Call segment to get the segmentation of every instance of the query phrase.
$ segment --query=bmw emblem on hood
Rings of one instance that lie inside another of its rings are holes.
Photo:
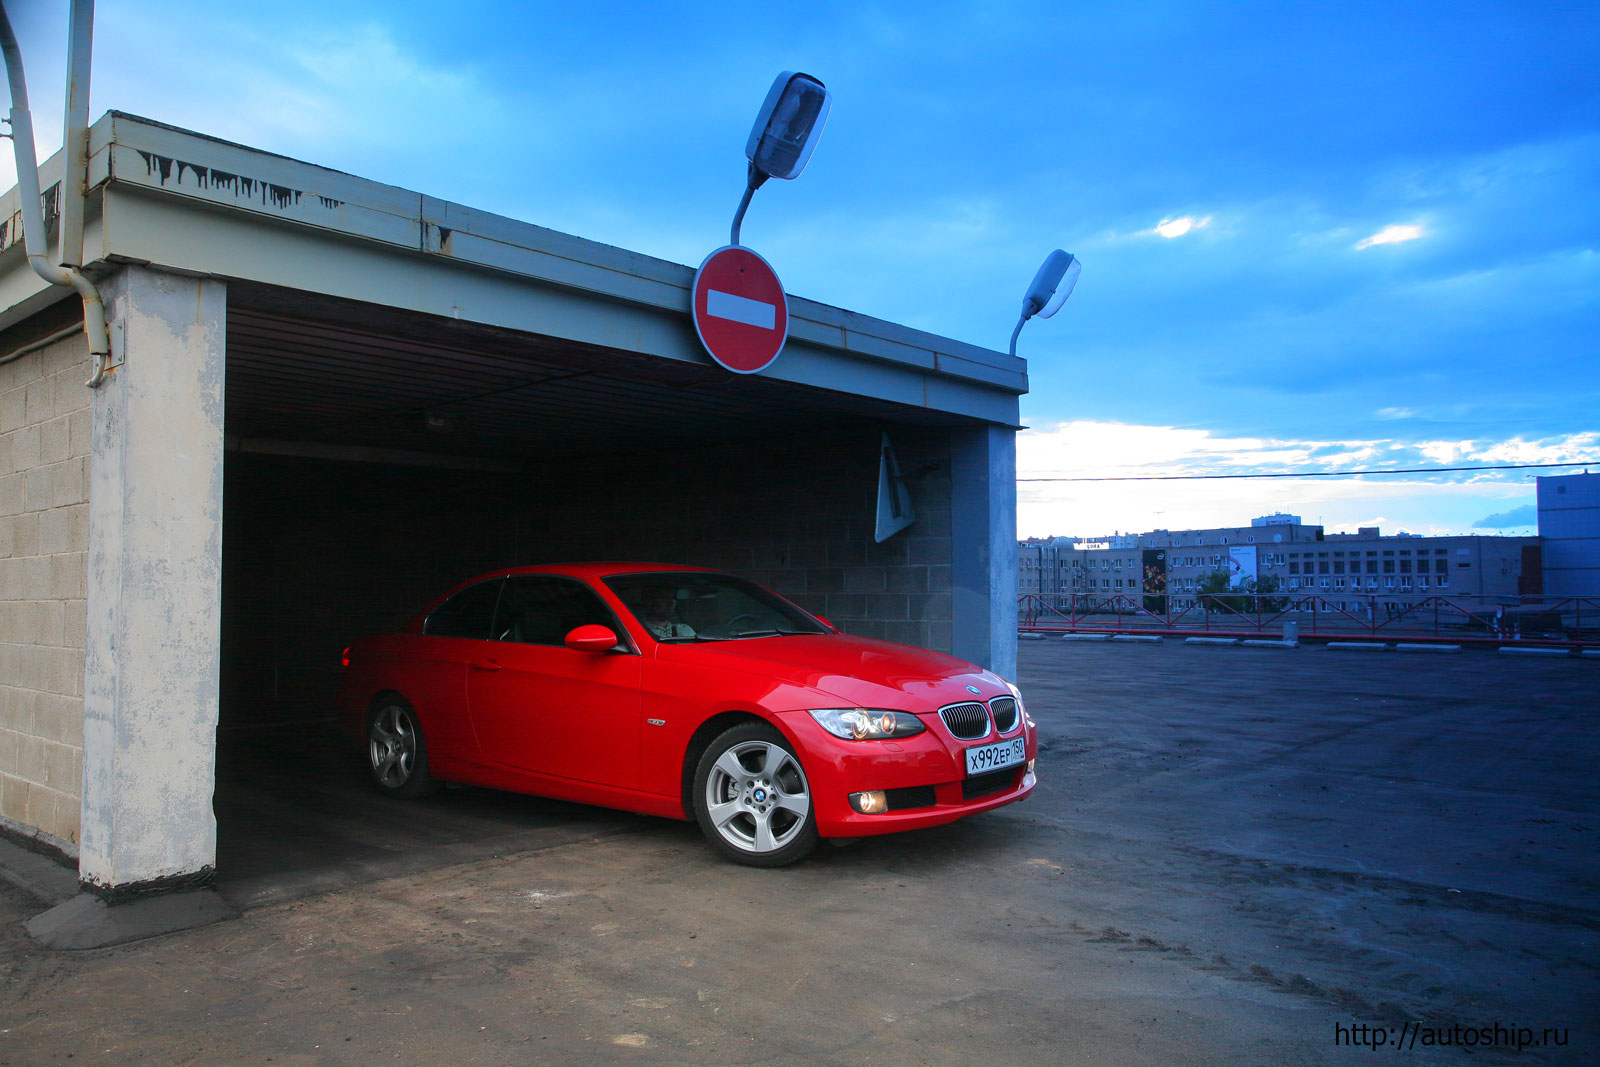
[[[965,687],[970,693],[976,696],[982,696],[982,691],[977,687],[969,684]]]

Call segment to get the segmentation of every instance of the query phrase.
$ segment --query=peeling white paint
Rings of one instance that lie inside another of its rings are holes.
[[[125,361],[95,395],[91,471],[81,878],[91,884],[114,888],[195,874],[215,866],[216,830],[212,807],[219,698],[225,285],[131,266],[106,283],[109,316],[122,328]]]

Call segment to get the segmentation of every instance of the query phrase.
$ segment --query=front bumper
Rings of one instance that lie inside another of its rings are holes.
[[[1018,737],[1017,732],[967,742],[954,738],[937,723],[929,723],[925,733],[895,741],[848,741],[836,738],[816,724],[806,712],[783,715],[785,727],[797,743],[808,779],[819,833],[823,838],[850,838],[886,834],[941,825],[1025,799],[1034,789],[1037,777],[1024,764],[972,778],[967,777],[965,749]],[[888,794],[889,811],[864,815],[852,809],[848,798],[851,793],[879,790]],[[1037,757],[1037,738],[1025,721],[1021,728],[1028,764]]]

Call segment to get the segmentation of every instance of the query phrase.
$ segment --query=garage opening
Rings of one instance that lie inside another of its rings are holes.
[[[330,871],[410,869],[430,855],[454,863],[464,848],[505,846],[625,825],[627,816],[519,797],[453,790],[419,806],[397,805],[370,792],[331,717],[341,649],[359,635],[393,628],[459,579],[500,566],[567,560],[645,560],[721,567],[767,585],[853,633],[939,649],[951,648],[950,434],[976,424],[955,416],[701,365],[593,347],[237,282],[229,288],[223,570],[222,698],[218,742],[218,879],[259,900]],[[873,541],[879,441],[888,431],[917,505],[918,523],[881,545]]]

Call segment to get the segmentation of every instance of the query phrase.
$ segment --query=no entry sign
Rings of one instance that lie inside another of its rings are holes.
[[[788,314],[786,293],[771,266],[759,255],[744,246],[721,246],[705,258],[694,279],[692,316],[698,336],[713,359],[728,370],[745,375],[766,369],[780,354],[787,337]]]

